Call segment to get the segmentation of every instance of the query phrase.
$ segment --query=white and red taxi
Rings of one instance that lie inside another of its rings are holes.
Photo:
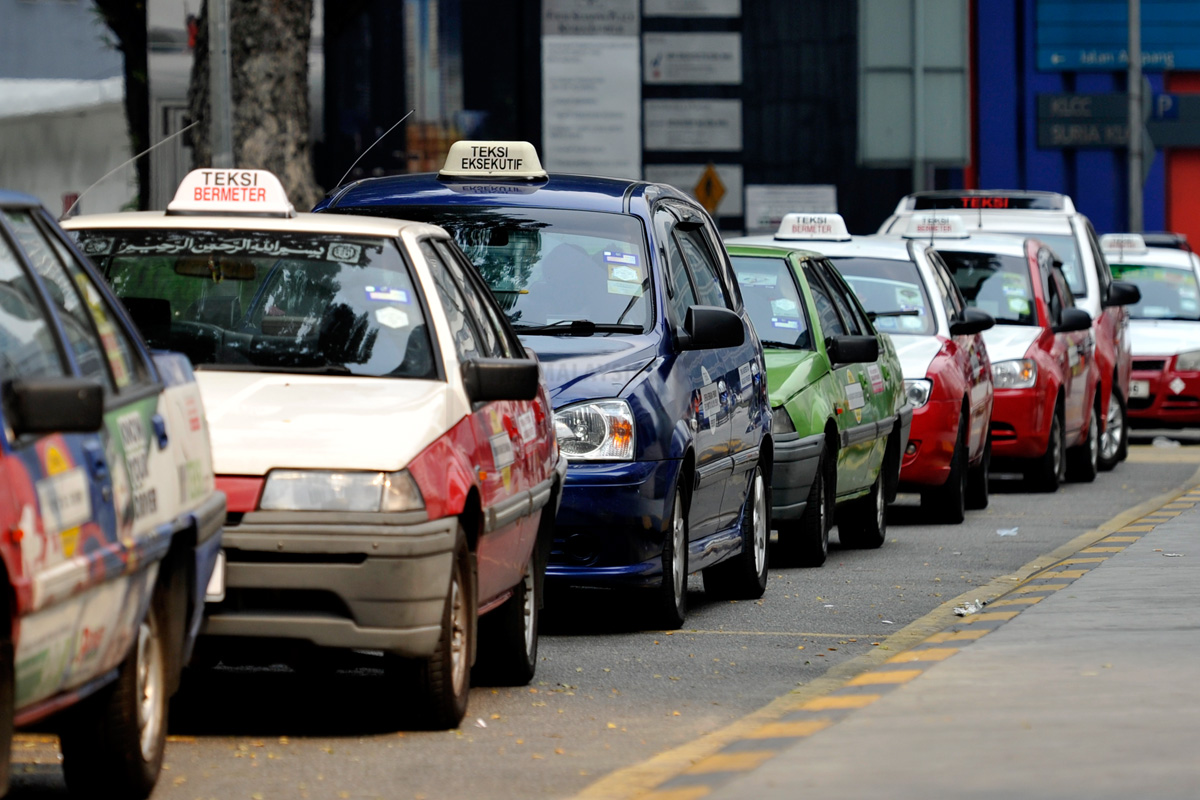
[[[923,509],[939,520],[952,523],[963,522],[966,508],[985,508],[988,504],[988,430],[992,412],[993,388],[988,352],[981,333],[994,323],[989,315],[968,307],[930,243],[924,228],[940,221],[921,218],[912,225],[912,238],[850,235],[840,214],[808,214],[806,218],[817,222],[786,233],[788,242],[769,240],[774,244],[797,242],[828,257],[856,293],[878,331],[890,335],[900,360],[908,399],[914,408],[911,434],[900,466],[899,491],[920,492]],[[763,243],[763,237],[736,241]]]
[[[1146,238],[1138,234],[1105,234],[1100,240],[1115,278],[1134,284],[1141,291],[1138,302],[1129,306],[1131,344],[1133,361],[1129,403],[1129,422],[1136,427],[1175,427],[1200,425],[1200,258],[1187,247],[1148,247]]]
[[[193,362],[211,429],[217,485],[228,495],[224,599],[209,603],[200,643],[223,661],[266,657],[273,663],[297,656],[295,645],[383,652],[387,693],[422,724],[452,728],[465,714],[472,663],[478,658],[475,673],[499,684],[529,682],[536,664],[538,608],[565,463],[559,454],[538,363],[527,354],[468,261],[443,228],[391,219],[295,213],[277,177],[265,171],[206,169],[189,173],[166,211],[76,217],[66,224],[122,300],[151,346],[185,352]]]

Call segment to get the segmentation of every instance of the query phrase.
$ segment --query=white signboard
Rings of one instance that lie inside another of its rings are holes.
[[[637,36],[641,27],[637,0],[542,0],[542,36],[570,35],[575,36]]]
[[[544,167],[551,171],[572,172],[636,179],[641,175],[641,152],[639,106],[641,79],[638,67],[639,40],[637,36],[555,36],[543,36],[543,144],[541,152]]]
[[[730,17],[735,18],[741,15],[741,0],[644,0],[644,17]]]
[[[745,189],[745,226],[747,235],[776,232],[785,214],[797,212],[837,212],[836,185],[747,185]]]
[[[645,149],[650,150],[673,151],[704,151],[719,150],[740,151],[742,147],[742,105],[739,99],[701,99],[697,100],[644,100],[644,123]]]
[[[643,76],[645,84],[727,84],[736,85],[742,83],[741,56],[741,35],[736,33],[647,33],[643,35]]]
[[[704,174],[707,165],[699,164],[688,165],[646,165],[644,169],[645,179],[649,181],[669,184],[694,197],[696,196],[696,189]],[[715,169],[725,191],[717,205],[715,217],[729,216],[734,217],[742,215],[743,206],[743,167],[739,164],[715,164]]]

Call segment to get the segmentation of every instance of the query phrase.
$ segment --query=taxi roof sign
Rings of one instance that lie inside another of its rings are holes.
[[[960,215],[955,214],[937,213],[917,213],[912,216],[903,235],[904,238],[917,239],[941,238],[946,239],[962,239],[969,238],[969,234]]]
[[[1144,239],[1140,234],[1130,233],[1118,233],[1116,234],[1104,234],[1099,239],[1102,250],[1110,252],[1137,254],[1148,254],[1148,247]]]
[[[181,182],[173,199],[167,206],[167,214],[205,214],[291,217],[296,213],[278,177],[269,171],[256,169],[207,168],[190,171]]]
[[[841,215],[833,213],[789,213],[784,216],[774,238],[778,240],[850,241],[851,237]]]
[[[541,165],[538,153],[534,145],[526,141],[483,141],[461,140],[451,145],[442,169],[439,173],[439,178],[474,178],[537,180],[547,179],[548,175]]]

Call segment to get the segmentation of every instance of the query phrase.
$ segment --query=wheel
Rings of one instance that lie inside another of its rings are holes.
[[[839,540],[844,547],[871,549],[882,547],[886,536],[886,501],[883,474],[881,470],[866,497],[847,503],[844,510],[839,510],[839,520],[838,524]]]
[[[949,524],[961,524],[965,518],[968,481],[968,465],[969,453],[966,441],[968,423],[964,414],[959,423],[959,433],[951,458],[949,475],[943,486],[923,492],[921,496],[921,505],[924,512],[938,522]]]
[[[764,594],[768,576],[767,549],[770,527],[770,507],[761,465],[756,465],[750,479],[750,489],[742,516],[741,532],[742,538],[742,549],[735,557],[703,570],[704,590],[718,598],[757,599]]]
[[[451,575],[442,617],[440,638],[435,652],[427,658],[405,659],[385,653],[385,679],[395,707],[406,709],[417,726],[429,729],[447,729],[456,727],[465,715],[470,684],[470,662],[475,631],[476,601],[471,563],[464,532],[460,522],[453,554]]]
[[[1025,478],[1031,490],[1041,492],[1055,492],[1065,479],[1065,444],[1061,408],[1056,406],[1052,420],[1052,424],[1047,449],[1043,456],[1035,460],[1025,471]]]
[[[1121,461],[1126,459],[1128,451],[1128,427],[1126,417],[1126,405],[1119,389],[1114,385],[1111,395],[1104,433],[1101,438],[1098,460],[1098,468],[1103,471],[1110,471]]]
[[[168,704],[164,605],[157,591],[146,615],[139,625],[131,651],[120,667],[115,681],[84,700],[69,712],[60,734],[64,776],[70,793],[78,796],[144,798],[149,796],[158,778],[164,755]]]
[[[472,679],[478,685],[503,686],[523,686],[531,681],[536,671],[538,644],[539,609],[541,604],[537,576],[537,557],[535,552],[530,558],[524,577],[513,589],[513,595],[502,605],[479,618],[479,647],[477,661],[472,673]]]
[[[687,611],[687,566],[688,548],[686,510],[681,489],[676,489],[662,556],[662,583],[655,590],[654,618],[661,628],[671,630],[680,628],[685,620]]]
[[[969,470],[967,481],[966,507],[971,510],[979,510],[986,509],[989,504],[989,491],[991,448],[990,435],[985,444],[984,452],[980,464]]]
[[[13,663],[14,649],[12,643],[0,634],[0,798],[7,793],[9,778],[9,769],[14,727],[15,683]],[[6,613],[1,624],[6,625],[11,624]],[[0,602],[0,612],[5,607]]]
[[[830,526],[830,513],[834,505],[834,480],[830,473],[835,467],[835,457],[827,448],[820,456],[816,472],[807,499],[805,510],[799,520],[779,524],[778,548],[783,561],[802,567],[820,567],[827,560]]]
[[[1098,468],[1098,456],[1100,447],[1099,414],[1094,406],[1090,412],[1088,424],[1088,432],[1084,443],[1068,450],[1067,457],[1067,473],[1070,480],[1080,482],[1093,482],[1097,476]]]

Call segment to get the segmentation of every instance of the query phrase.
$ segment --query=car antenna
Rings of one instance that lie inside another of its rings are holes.
[[[334,187],[340,186],[345,179],[364,156],[375,146],[393,130],[406,120],[410,116],[414,113],[415,109],[412,109],[380,136],[358,156]]]
[[[195,121],[166,137],[125,161],[111,170],[80,193],[57,221],[61,222],[67,219],[75,208],[86,194],[109,177],[168,141],[181,135],[197,125],[200,121]]]
[[[982,206],[977,208],[977,229],[982,229]]]

